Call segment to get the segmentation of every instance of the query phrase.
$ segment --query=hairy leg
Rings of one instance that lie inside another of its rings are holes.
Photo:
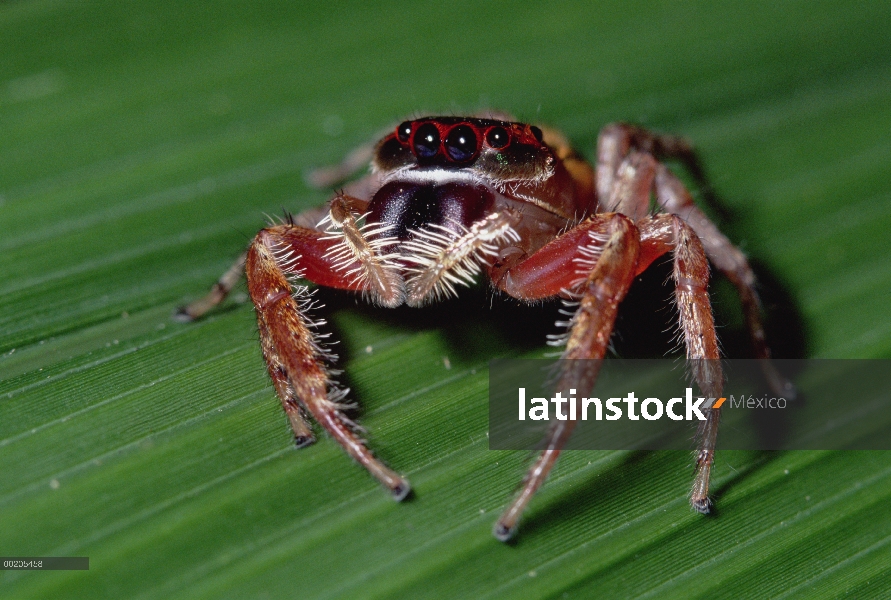
[[[297,299],[292,296],[288,274],[313,280],[337,275],[331,256],[331,248],[338,245],[337,239],[323,239],[320,232],[289,225],[281,225],[260,231],[247,252],[246,269],[249,292],[256,308],[262,348],[271,375],[289,418],[293,415],[291,391],[310,415],[357,461],[390,490],[396,500],[402,500],[410,490],[408,482],[377,459],[353,432],[353,424],[343,415],[341,402],[347,392],[334,385],[324,363],[326,354],[313,330],[315,324],[306,317]],[[355,289],[356,281],[341,278],[342,287]],[[294,434],[299,437],[300,420]],[[302,287],[297,296],[307,293]]]
[[[597,215],[585,223],[583,238],[587,243],[575,248],[574,256],[577,268],[587,273],[581,282],[573,287],[578,291],[579,305],[570,323],[563,359],[567,359],[557,389],[587,389],[592,386],[599,370],[599,360],[605,355],[619,305],[635,276],[639,249],[638,232],[630,220],[621,214]],[[534,494],[543,484],[575,426],[575,421],[560,421],[549,431],[544,450],[525,476],[522,488],[494,526],[493,533],[498,540],[506,541],[513,536],[522,513]],[[540,251],[562,262],[566,258],[558,255],[559,245],[548,245]],[[524,271],[522,263],[516,267],[518,271]]]
[[[198,318],[222,301],[237,282],[243,269],[247,271],[249,292],[256,308],[262,350],[269,374],[292,428],[297,447],[310,445],[315,439],[305,415],[311,416],[329,432],[355,460],[364,466],[400,500],[410,491],[408,482],[375,458],[353,431],[354,425],[342,414],[344,392],[332,382],[324,362],[332,357],[321,347],[315,328],[318,324],[307,318],[306,311],[312,301],[306,286],[298,286],[293,298],[290,278],[303,278],[323,286],[364,292],[383,305],[396,305],[403,301],[403,282],[390,266],[384,251],[391,243],[374,224],[359,225],[367,203],[341,193],[333,199],[325,217],[317,209],[289,218],[288,222],[261,230],[249,248],[224,275],[207,296],[181,309],[176,316],[184,321]]]
[[[690,194],[682,182],[663,165],[659,165],[656,175],[657,202],[668,211],[680,217],[691,226],[699,238],[709,259],[734,285],[740,298],[746,324],[756,358],[760,360],[763,371],[774,392],[789,399],[795,396],[795,387],[777,372],[773,364],[769,361],[771,354],[767,343],[761,316],[762,307],[757,293],[755,276],[745,256],[694,203]]]
[[[401,304],[401,283],[395,281],[380,265],[385,262],[380,250],[390,245],[390,240],[383,239],[371,240],[369,233],[370,226],[361,227],[357,224],[368,203],[343,193],[335,196],[327,207],[316,207],[295,215],[287,215],[282,227],[291,226],[293,230],[303,232],[299,236],[302,240],[319,239],[338,243],[314,244],[309,247],[323,248],[336,259],[329,267],[341,273],[347,268],[359,268],[348,278],[331,278],[329,273],[325,281],[313,279],[316,283],[343,289],[363,289],[363,279],[370,277],[381,285],[371,284],[369,292],[375,300],[388,306]],[[243,252],[212,287],[207,295],[177,309],[173,318],[184,323],[196,320],[223,302],[244,274],[247,252]],[[310,254],[318,261],[317,250],[311,250]],[[358,264],[353,263],[358,254]],[[319,227],[326,224],[327,229]]]
[[[331,200],[329,215],[319,224],[328,226],[323,240],[335,242],[324,257],[333,263],[333,269],[348,281],[352,289],[363,289],[373,302],[388,307],[401,306],[405,298],[403,281],[398,272],[398,254],[391,252],[398,240],[387,235],[390,228],[376,223],[359,224],[364,218],[363,212],[367,207],[367,202],[341,194]]]
[[[519,236],[513,228],[519,217],[511,211],[493,213],[457,231],[440,225],[413,231],[413,238],[403,243],[402,247],[407,253],[401,258],[410,265],[406,269],[409,274],[406,283],[406,303],[411,306],[421,306],[429,301],[456,294],[455,285],[469,285],[484,265],[491,263],[501,245],[520,242]]]
[[[277,394],[291,426],[294,436],[295,447],[302,448],[315,443],[315,437],[301,407],[296,393],[290,382],[287,370],[280,356],[272,344],[262,344],[262,350],[269,374]],[[258,319],[261,340],[269,338],[271,334],[265,321]]]
[[[739,295],[747,327],[756,358],[760,359],[763,372],[774,392],[787,398],[793,398],[796,394],[794,386],[778,373],[770,359],[770,350],[767,344],[761,316],[762,307],[755,287],[755,277],[745,257],[737,247],[733,245],[695,204],[689,192],[683,184],[665,165],[657,164],[655,175],[656,200],[659,206],[685,220],[694,230],[700,239],[709,259],[735,286]],[[597,154],[598,159],[596,172],[598,197],[605,210],[618,210],[640,219],[643,215],[612,207],[615,201],[611,197],[615,192],[621,171],[627,167],[628,160],[636,153],[647,153],[659,158],[672,158],[680,161],[693,177],[707,200],[714,204],[714,196],[692,144],[683,137],[656,134],[644,128],[623,123],[615,123],[604,127],[599,136]]]
[[[717,339],[708,292],[709,268],[705,252],[695,231],[677,215],[659,215],[637,222],[641,235],[642,254],[655,257],[671,251],[674,259],[673,275],[680,325],[686,349],[687,363],[700,389],[706,397],[719,398],[723,389],[723,377]],[[714,458],[720,411],[708,408],[705,421],[700,423],[695,477],[690,499],[692,506],[699,512],[707,513],[711,509],[708,495],[710,471]]]

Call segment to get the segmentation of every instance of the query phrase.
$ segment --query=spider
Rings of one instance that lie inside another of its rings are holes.
[[[373,455],[356,433],[357,426],[344,415],[346,391],[336,384],[329,354],[308,312],[314,304],[307,283],[361,293],[368,301],[388,308],[405,304],[416,307],[451,296],[483,271],[494,288],[526,303],[559,296],[573,309],[565,334],[558,338],[564,359],[600,359],[606,354],[618,307],[634,279],[660,257],[671,253],[679,324],[694,379],[707,396],[720,398],[723,380],[720,356],[708,290],[709,261],[736,286],[755,353],[776,389],[790,389],[770,365],[753,273],[745,257],[694,203],[686,187],[659,159],[672,158],[681,161],[701,183],[705,181],[690,142],[624,123],[608,124],[599,134],[595,167],[588,164],[557,130],[516,122],[500,115],[494,118],[462,117],[426,117],[403,122],[376,144],[356,151],[339,166],[313,173],[315,184],[334,185],[371,157],[371,173],[338,192],[327,206],[307,211],[261,230],[245,252],[204,297],[178,310],[179,320],[194,320],[224,300],[244,271],[257,316],[262,353],[276,391],[292,427],[297,448],[315,442],[309,418],[313,418],[399,501],[410,493],[409,482]],[[576,422],[560,421],[548,431],[544,449],[526,474],[520,490],[494,526],[494,536],[504,542],[514,535],[524,508],[548,476]],[[719,410],[710,410],[699,430],[690,505],[702,514],[710,511],[709,478],[714,456]],[[598,374],[589,368],[565,368],[559,386],[590,388]]]

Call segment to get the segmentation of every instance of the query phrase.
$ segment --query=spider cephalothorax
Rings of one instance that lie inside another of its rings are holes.
[[[401,123],[375,146],[350,157],[344,166],[316,177],[316,183],[334,183],[354,168],[357,156],[371,156],[371,173],[338,193],[324,210],[314,210],[261,230],[247,251],[219,281],[208,296],[179,310],[178,317],[193,320],[223,300],[245,268],[250,296],[256,308],[262,348],[268,370],[300,447],[315,441],[307,416],[312,417],[399,500],[409,494],[409,483],[372,455],[341,411],[344,392],[337,387],[327,364],[332,359],[319,344],[316,324],[307,317],[306,286],[291,284],[293,279],[360,293],[380,306],[421,305],[453,294],[483,271],[496,289],[528,303],[557,296],[572,302],[573,310],[565,335],[557,336],[566,359],[598,359],[604,357],[619,305],[635,277],[662,255],[671,254],[680,328],[695,380],[704,393],[718,399],[724,386],[719,361],[719,351],[708,293],[709,261],[735,283],[755,349],[777,389],[786,385],[770,368],[752,272],[744,256],[694,204],[685,186],[657,159],[674,156],[698,170],[691,147],[683,140],[624,124],[608,125],[599,136],[595,169],[580,157],[557,131],[505,120],[464,117],[427,117]],[[495,536],[505,541],[513,534],[522,512],[551,469],[576,422],[559,420],[548,434],[545,449],[527,474],[520,492],[496,524]],[[710,409],[700,431],[694,483],[690,498],[692,506],[703,513],[709,510],[708,486],[720,411]],[[597,374],[567,367],[556,386],[568,389],[590,386]],[[660,211],[651,212],[651,195]]]

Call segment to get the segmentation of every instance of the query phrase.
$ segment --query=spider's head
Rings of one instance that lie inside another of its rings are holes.
[[[375,151],[373,169],[380,173],[394,173],[402,171],[467,171],[482,181],[492,183],[497,187],[508,182],[540,183],[553,174],[554,157],[550,149],[543,141],[542,131],[537,127],[528,124],[487,119],[456,117],[426,117],[416,120],[403,122],[379,143]]]

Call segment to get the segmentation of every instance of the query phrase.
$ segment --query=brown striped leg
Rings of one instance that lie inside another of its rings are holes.
[[[632,222],[624,215],[597,215],[602,226],[593,232],[588,241],[593,243],[600,234],[606,237],[602,244],[596,242],[596,248],[576,247],[580,261],[594,261],[589,273],[577,289],[580,294],[580,304],[571,322],[564,357],[568,366],[561,375],[557,389],[590,387],[597,375],[596,369],[592,372],[591,365],[600,365],[598,360],[604,356],[611,335],[619,304],[626,294],[635,275],[639,249],[638,233]],[[558,421],[548,434],[545,449],[527,473],[520,491],[495,524],[493,534],[498,540],[507,541],[513,536],[522,513],[532,497],[544,482],[575,426],[575,421]]]
[[[641,234],[642,254],[656,256],[672,250],[674,261],[673,277],[676,287],[675,292],[679,314],[679,323],[685,342],[688,365],[701,391],[706,397],[719,398],[723,389],[723,373],[719,360],[720,356],[708,290],[709,270],[708,260],[700,240],[690,226],[676,215],[659,215],[642,220],[638,224]],[[709,513],[710,503],[708,495],[710,471],[714,456],[720,411],[708,408],[705,422],[700,422],[698,437],[699,444],[696,461],[696,470],[690,501],[693,508],[702,513]]]
[[[659,165],[656,176],[657,202],[668,211],[679,216],[691,226],[699,238],[709,259],[733,284],[737,289],[754,352],[773,391],[788,399],[794,398],[796,393],[794,386],[778,372],[770,359],[770,350],[767,344],[761,316],[762,306],[755,287],[756,283],[754,274],[745,256],[694,203],[692,197],[682,182],[663,165]]]
[[[302,448],[315,443],[315,437],[299,403],[298,398],[288,378],[287,371],[280,357],[272,345],[262,345],[264,358],[267,364],[269,374],[290,424],[294,435],[295,448]],[[271,335],[264,320],[258,319],[261,340]]]
[[[332,268],[331,248],[339,241],[323,239],[320,232],[289,225],[282,225],[262,230],[248,249],[246,268],[249,292],[256,308],[263,352],[286,411],[291,418],[292,413],[289,409],[291,398],[283,384],[285,376],[297,398],[310,415],[358,462],[390,490],[395,500],[403,500],[410,490],[408,482],[377,459],[354,433],[350,422],[341,412],[344,393],[333,384],[323,362],[325,354],[312,330],[314,324],[303,315],[299,304],[292,296],[287,274],[291,273],[311,279],[338,276]],[[344,280],[341,274],[341,287],[353,287],[355,282]]]

